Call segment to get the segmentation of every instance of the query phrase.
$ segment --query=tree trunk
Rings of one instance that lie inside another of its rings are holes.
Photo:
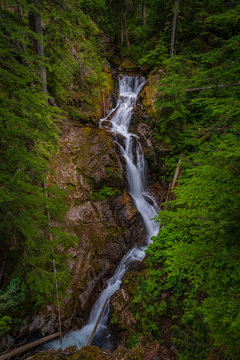
[[[180,0],[175,0],[175,2],[173,10],[173,15],[172,32],[171,36],[170,51],[170,58],[173,58],[174,50],[175,38],[176,30],[177,16],[178,18],[179,8]]]
[[[2,0],[1,2],[0,0],[0,9],[5,10],[6,10],[6,0]]]
[[[33,342],[19,347],[9,352],[0,355],[0,360],[6,360],[11,358],[22,353],[30,350],[42,344],[59,336],[59,332],[53,334],[40,339]]]
[[[2,264],[0,275],[0,287],[1,285],[4,272],[5,265],[6,265],[7,254],[5,251],[4,258]]]
[[[120,41],[122,45],[124,42],[124,19],[123,21],[124,17],[123,14],[123,10],[122,8],[121,17],[121,26]]]
[[[125,43],[128,47],[129,44],[128,39],[127,22],[127,17],[126,4],[124,10],[123,15],[124,31],[124,37]]]
[[[106,107],[105,96],[103,93],[102,97],[103,111],[103,116],[105,119],[106,115]]]
[[[52,253],[52,261],[54,274],[55,282],[56,296],[57,306],[58,318],[59,330],[59,334],[61,345],[62,343],[62,331],[61,318],[61,314],[60,305],[58,288],[57,275],[56,262],[54,256],[53,240],[51,232],[51,221],[50,214],[51,213],[47,212],[48,221],[49,233],[49,239],[52,245],[51,251]],[[45,183],[43,185],[45,190],[45,194],[47,198],[48,196],[47,187]]]
[[[167,193],[165,201],[164,210],[166,206],[166,202],[167,202],[169,198],[170,192],[172,186],[172,182],[169,183],[169,184]]]
[[[87,345],[89,346],[90,345],[94,335],[96,331],[100,321],[104,312],[106,306],[108,302],[109,298],[107,298],[104,304],[100,314],[97,320],[96,324],[90,337]]]
[[[39,2],[40,1],[36,0],[34,2],[35,10],[29,14],[29,25],[32,30],[39,35],[40,35],[40,39],[33,41],[33,48],[35,53],[41,57],[44,58],[44,45],[42,28],[41,23],[41,17],[39,7]],[[47,85],[46,70],[45,65],[41,64],[40,63],[39,68],[40,76],[44,93],[47,94]]]
[[[80,78],[80,82],[82,79],[82,68],[81,55],[81,51],[80,44],[78,50],[78,56],[79,68]]]
[[[180,171],[180,167],[183,155],[181,154],[179,158],[175,172],[172,183],[171,188],[171,190],[172,192],[176,184],[176,182],[178,178]]]
[[[128,37],[127,26],[127,8],[126,1],[124,0],[122,0],[121,5],[121,31],[120,38],[121,44],[129,45]]]
[[[145,0],[143,0],[142,3],[142,24],[145,25],[146,25],[146,4]]]

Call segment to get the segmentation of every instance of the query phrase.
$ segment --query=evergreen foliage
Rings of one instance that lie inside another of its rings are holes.
[[[204,325],[207,329],[208,334],[214,341],[214,346],[224,346],[234,359],[238,357],[240,342],[238,330],[239,326],[239,248],[238,244],[239,234],[239,198],[238,194],[239,182],[239,135],[229,134],[221,137],[214,145],[203,146],[199,152],[191,157],[191,163],[185,166],[180,186],[175,190],[176,200],[168,203],[168,209],[160,213],[160,222],[164,225],[148,251],[149,256],[148,263],[152,266],[157,263],[164,264],[164,283],[169,284],[173,296],[176,296],[178,287],[182,286],[184,300],[180,299],[183,309],[183,314],[181,320],[183,327],[190,327],[193,331],[196,326]]]
[[[3,335],[8,332],[12,329],[18,326],[21,326],[25,324],[21,319],[18,319],[19,315],[21,318],[24,314],[25,299],[24,288],[19,278],[14,278],[10,283],[6,291],[7,292],[0,291],[0,335]]]
[[[55,238],[52,245],[49,244],[49,221],[47,213],[50,214],[51,219],[56,219],[63,209],[63,202],[57,202],[60,198],[54,188],[49,188],[48,192],[52,197],[46,197],[46,192],[42,184],[46,182],[46,175],[48,170],[49,162],[56,151],[58,135],[58,123],[61,112],[59,108],[52,107],[47,104],[46,94],[43,93],[37,64],[42,60],[30,50],[30,36],[35,36],[28,28],[24,22],[23,14],[26,10],[23,3],[20,13],[3,10],[1,20],[1,30],[3,34],[1,38],[1,67],[0,71],[1,81],[1,107],[0,111],[1,117],[1,167],[0,171],[1,181],[1,224],[2,252],[9,253],[10,258],[15,260],[15,271],[21,274],[26,286],[26,291],[30,297],[32,303],[36,306],[46,302],[54,290],[54,281],[46,290],[45,286],[47,277],[43,278],[41,274],[48,271],[50,277],[53,272],[52,263],[52,254],[56,251],[54,256],[58,257],[57,249],[60,244],[70,245],[69,236],[60,232]],[[62,253],[62,260],[64,264],[65,255]],[[37,262],[42,267],[36,267]],[[33,289],[29,288],[29,283]]]
[[[0,112],[1,121],[0,128],[1,137],[0,156],[0,192],[1,254],[7,258],[3,279],[5,289],[11,278],[19,276],[24,295],[24,309],[28,312],[47,303],[56,304],[56,294],[55,283],[57,282],[61,302],[69,282],[69,266],[65,266],[68,259],[66,249],[75,244],[73,236],[65,232],[61,225],[66,209],[66,193],[53,184],[47,184],[48,177],[51,173],[50,164],[57,151],[61,125],[66,113],[58,107],[49,105],[48,98],[52,97],[62,109],[67,110],[78,120],[81,115],[81,105],[86,103],[94,110],[94,100],[99,94],[99,89],[106,87],[106,78],[103,72],[105,64],[100,55],[102,48],[101,33],[97,26],[84,11],[82,2],[76,1],[64,2],[20,1],[10,0],[1,3],[0,12],[1,21],[0,54],[0,99],[1,103]],[[0,310],[2,335],[13,328],[19,314]],[[34,31],[30,23],[30,19],[33,13],[41,16],[43,29],[43,37]],[[43,93],[40,70],[44,66],[47,70],[47,85],[49,94]],[[36,44],[43,42],[45,49],[45,57],[38,55]],[[0,309],[6,305],[1,295],[0,300]],[[57,274],[53,272],[56,265]]]

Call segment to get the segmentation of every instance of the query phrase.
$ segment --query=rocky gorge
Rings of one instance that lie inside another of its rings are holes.
[[[65,229],[76,237],[76,246],[67,250],[71,258],[69,265],[71,269],[71,283],[68,289],[68,294],[61,309],[62,317],[62,328],[64,332],[83,326],[87,319],[91,308],[105,284],[106,280],[111,276],[122,257],[134,245],[142,245],[145,238],[145,233],[143,221],[126,189],[127,185],[124,160],[120,153],[111,133],[107,132],[103,129],[99,129],[91,115],[84,125],[67,117],[62,120],[62,134],[58,154],[52,164],[52,172],[49,176],[49,181],[66,190],[66,202],[68,209],[64,224]],[[147,86],[140,95],[133,113],[131,125],[131,131],[139,136],[146,158],[151,163],[148,179],[151,190],[161,203],[166,193],[164,186],[156,183],[156,179],[152,176],[151,171],[157,164],[156,156],[153,150],[153,132],[148,122],[152,93],[148,92]],[[52,306],[47,306],[45,310],[26,319],[28,325],[21,330],[22,338],[40,338],[56,332],[58,328],[58,322],[56,312]],[[118,93],[116,82],[119,74],[115,72],[111,81],[112,89],[106,99],[104,112],[108,112],[114,107]],[[96,117],[100,115],[98,110]],[[7,343],[11,343],[10,337]],[[148,104],[144,107],[144,102]]]

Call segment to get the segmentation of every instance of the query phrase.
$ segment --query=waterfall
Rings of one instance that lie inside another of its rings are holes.
[[[95,337],[95,343],[100,346],[109,347],[107,342],[111,342],[111,336],[108,330],[107,324],[109,312],[109,302],[110,298],[120,287],[123,275],[126,273],[131,263],[137,260],[142,261],[145,255],[145,250],[151,241],[151,237],[157,235],[158,231],[158,224],[151,219],[157,214],[158,207],[156,201],[148,192],[146,186],[146,180],[145,161],[143,152],[137,136],[129,132],[129,128],[132,112],[136,104],[138,95],[144,86],[145,81],[145,77],[129,76],[119,77],[119,96],[116,107],[110,112],[106,118],[100,120],[100,127],[104,126],[114,134],[120,135],[124,140],[124,145],[118,144],[122,155],[126,161],[126,169],[128,184],[128,190],[135,204],[143,219],[147,235],[145,245],[140,247],[134,247],[123,257],[114,274],[107,282],[107,286],[102,292],[93,307],[87,324],[82,329],[74,331],[65,335],[62,340],[62,346],[59,340],[50,341],[41,348],[48,349],[53,348],[57,349],[61,347],[64,348],[75,345],[79,348],[87,344],[93,330],[105,303],[107,302],[104,312],[99,323]],[[136,153],[133,153],[133,146]]]

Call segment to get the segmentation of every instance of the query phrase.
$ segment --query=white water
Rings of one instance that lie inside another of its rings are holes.
[[[146,185],[145,161],[142,149],[136,135],[132,134],[128,131],[133,109],[136,105],[137,97],[144,85],[145,81],[143,77],[124,76],[119,79],[119,96],[117,105],[106,118],[100,120],[100,127],[105,126],[113,133],[121,135],[124,140],[124,145],[118,144],[122,154],[126,161],[126,169],[128,182],[129,192],[135,204],[143,219],[145,225],[147,237],[145,246],[132,248],[122,259],[115,272],[112,278],[107,281],[107,286],[102,292],[93,307],[87,324],[82,329],[74,331],[65,335],[62,340],[62,346],[59,340],[54,340],[43,345],[42,349],[58,348],[62,347],[64,349],[69,346],[75,345],[79,348],[87,344],[93,330],[105,303],[120,287],[123,276],[128,269],[130,264],[135,261],[142,261],[145,255],[145,250],[151,241],[151,237],[157,235],[158,231],[158,224],[151,219],[157,214],[158,208],[155,199],[147,192]],[[108,301],[94,337],[96,345],[108,347],[107,340],[110,336],[107,325],[109,310],[109,301]],[[133,145],[135,150],[133,153]]]

